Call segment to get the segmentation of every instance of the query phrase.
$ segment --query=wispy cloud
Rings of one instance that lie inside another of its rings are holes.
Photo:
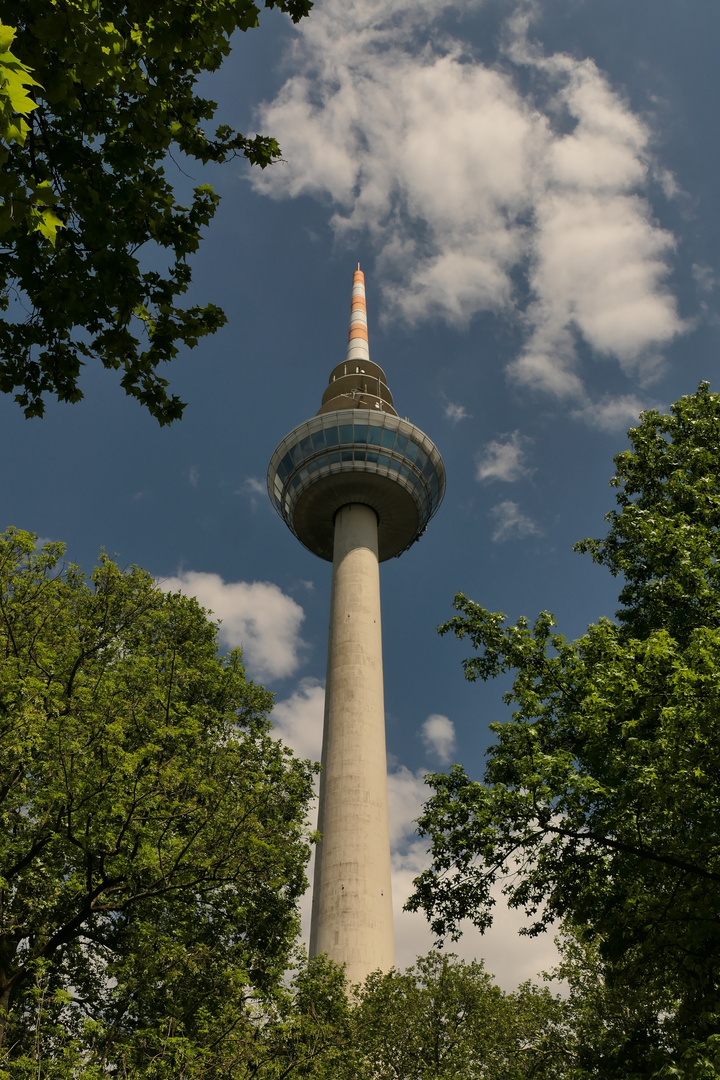
[[[192,571],[185,571],[176,576],[157,580],[159,587],[168,592],[180,592],[194,597],[220,621],[219,638],[227,648],[241,647],[249,671],[257,678],[282,678],[293,674],[299,667],[304,644],[300,636],[300,628],[304,618],[303,608],[271,582],[225,582],[218,574]]]
[[[657,403],[650,403],[644,402],[635,395],[621,395],[617,396],[607,395],[598,402],[586,406],[582,409],[576,411],[575,415],[592,427],[612,433],[624,431],[637,423],[641,412],[650,408],[657,407]]]
[[[469,418],[470,415],[464,405],[448,402],[444,410],[446,418],[450,419],[453,423],[457,423],[462,420]]]
[[[247,476],[240,488],[236,490],[235,494],[243,495],[248,499],[252,510],[256,511],[262,500],[263,495],[267,499],[267,490],[266,485],[260,478]]]
[[[704,294],[710,294],[718,285],[718,278],[713,268],[707,265],[695,263],[692,267],[692,273],[699,291]]]
[[[191,465],[188,471],[188,480],[191,486],[195,488],[198,486],[200,474],[199,469],[196,465]]]
[[[666,280],[675,239],[655,221],[646,192],[663,171],[652,158],[651,133],[593,62],[545,52],[529,40],[528,17],[509,20],[505,55],[497,65],[483,64],[434,26],[451,6],[461,12],[473,4],[400,0],[389,8],[377,0],[325,0],[299,29],[288,63],[290,73],[278,96],[262,109],[262,125],[278,135],[288,164],[252,177],[256,188],[276,198],[310,195],[331,203],[335,234],[348,239],[363,231],[374,246],[388,314],[416,323],[434,316],[463,327],[481,310],[519,320],[526,329],[525,343],[507,370],[514,384],[543,391],[578,408],[591,404],[576,355],[579,341],[599,357],[614,357],[629,377],[650,378],[662,347],[684,329]],[[517,291],[512,280],[524,276],[525,291]]]
[[[500,480],[507,482],[514,482],[533,473],[525,462],[526,447],[530,444],[531,440],[516,430],[488,443],[476,468],[476,478],[480,481]]]
[[[541,535],[541,531],[533,520],[521,512],[517,503],[509,500],[498,504],[491,509],[489,516],[495,520],[495,527],[492,534],[492,541],[497,542],[513,539],[520,539],[532,535]]]
[[[420,731],[422,740],[429,755],[438,759],[441,764],[448,764],[455,749],[455,731],[453,723],[447,716],[440,714],[431,714],[422,725]]]

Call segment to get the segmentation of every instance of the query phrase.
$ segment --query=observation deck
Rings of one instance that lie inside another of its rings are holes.
[[[374,510],[378,520],[378,560],[383,561],[399,555],[419,539],[441,502],[445,491],[445,470],[441,455],[431,440],[416,426],[398,416],[382,369],[369,360],[365,308],[364,276],[358,268],[354,275],[348,358],[333,369],[317,415],[292,430],[280,443],[271,458],[267,479],[269,495],[280,516],[303,545],[324,560],[333,561],[334,523],[335,513],[348,504],[366,504]]]

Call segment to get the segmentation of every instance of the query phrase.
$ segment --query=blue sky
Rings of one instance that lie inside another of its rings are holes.
[[[170,388],[189,403],[183,421],[163,430],[118,388],[116,375],[87,368],[79,406],[49,404],[44,421],[26,421],[9,398],[0,399],[3,521],[67,543],[68,558],[90,569],[100,547],[196,595],[223,620],[223,641],[244,646],[250,672],[277,693],[280,732],[302,754],[318,754],[331,568],[295,542],[272,508],[263,487],[270,454],[287,431],[316,412],[331,368],[344,356],[353,267],[359,258],[366,275],[371,358],[385,369],[398,410],[428,433],[444,456],[448,477],[446,500],[419,545],[381,568],[390,784],[398,906],[425,857],[410,826],[422,800],[422,773],[454,759],[479,776],[491,721],[503,718],[502,685],[465,685],[460,664],[464,646],[436,634],[457,590],[513,618],[549,608],[569,636],[614,610],[619,583],[571,549],[574,540],[603,534],[613,459],[641,408],[666,407],[705,378],[717,389],[719,240],[717,107],[720,78],[715,56],[720,10],[705,2],[552,0],[531,4],[493,0],[321,0],[301,26],[268,12],[203,88],[219,102],[219,120],[277,136],[285,159],[263,174],[236,162],[213,170],[191,166],[192,181],[213,183],[224,199],[194,263],[193,299],[220,302],[230,318],[226,328],[169,367]],[[468,935],[458,951],[482,955],[506,986],[552,962],[551,945],[515,938],[515,918],[501,913],[497,930],[484,941]],[[431,942],[418,916],[397,919],[398,960],[407,964]]]

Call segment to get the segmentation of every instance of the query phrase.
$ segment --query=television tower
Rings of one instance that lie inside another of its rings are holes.
[[[364,275],[359,266],[354,276],[347,358],[333,369],[317,415],[291,431],[277,446],[268,468],[268,491],[276,509],[293,533],[310,551],[333,564],[318,827],[322,837],[317,846],[312,904],[310,955],[326,954],[345,966],[350,983],[362,982],[371,971],[390,969],[394,963],[379,584],[379,563],[403,553],[421,536],[444,496],[445,470],[439,451],[419,428],[397,416],[383,370],[369,359]]]

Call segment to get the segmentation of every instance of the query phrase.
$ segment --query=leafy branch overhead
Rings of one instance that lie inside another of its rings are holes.
[[[257,27],[260,11],[251,0],[159,0],[151,5],[137,0],[2,0],[0,32],[0,311],[0,391],[13,394],[27,417],[42,416],[47,396],[74,403],[82,398],[79,381],[82,365],[92,358],[121,373],[121,386],[164,425],[180,417],[184,407],[159,372],[161,365],[225,323],[225,314],[215,304],[179,306],[192,278],[188,262],[217,207],[219,197],[207,183],[196,187],[186,206],[178,203],[166,173],[167,156],[175,152],[200,162],[224,162],[240,154],[262,169],[281,155],[276,140],[263,135],[245,136],[222,124],[209,131],[217,104],[195,93],[200,73],[216,70],[229,53],[232,32]],[[309,13],[312,0],[264,0],[265,8],[278,8],[296,21]],[[167,263],[167,270],[149,269],[149,257]]]
[[[40,86],[27,66],[20,62],[10,49],[17,31],[0,23],[0,141],[0,165],[5,166],[9,156],[8,146],[14,142],[23,147],[30,129],[26,119],[37,106],[31,95],[31,88]],[[29,229],[42,233],[54,247],[57,228],[63,224],[51,208],[57,200],[49,181],[32,184],[29,190],[23,190],[18,178],[4,172],[0,177],[0,193],[2,200],[0,211],[0,235],[8,231],[17,213],[24,217]]]

